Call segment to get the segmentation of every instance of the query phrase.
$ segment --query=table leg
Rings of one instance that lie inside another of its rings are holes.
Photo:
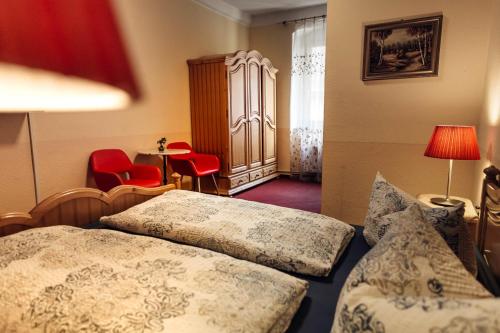
[[[167,173],[167,157],[166,155],[162,155],[163,159],[163,183],[165,186],[168,182]]]

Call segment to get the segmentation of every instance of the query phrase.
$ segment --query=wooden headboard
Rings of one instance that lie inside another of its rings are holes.
[[[28,213],[13,212],[0,215],[0,236],[4,236],[28,229],[38,227],[42,227],[60,225],[69,225],[82,227],[98,221],[100,217],[113,214],[120,212],[154,197],[162,194],[167,191],[175,189],[180,187],[179,175],[175,174],[171,176],[174,178],[175,183],[154,188],[146,188],[128,185],[124,185],[116,187],[106,193],[96,189],[90,188],[81,188],[73,189],[52,195],[41,202]]]
[[[481,202],[478,246],[480,251],[497,280],[500,281],[500,170],[494,166],[490,166],[484,170],[485,176],[483,183]]]

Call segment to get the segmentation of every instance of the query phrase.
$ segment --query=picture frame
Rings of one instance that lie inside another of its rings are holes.
[[[364,44],[362,77],[363,81],[432,76],[438,76],[441,38],[443,15],[436,15],[417,18],[393,21],[384,23],[364,25]]]

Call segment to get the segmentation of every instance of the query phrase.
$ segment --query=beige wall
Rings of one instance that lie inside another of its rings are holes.
[[[498,128],[500,121],[500,0],[494,0],[492,12],[493,16],[490,40],[484,99],[478,130],[478,138],[481,151],[481,160],[476,171],[475,198],[479,203],[483,175],[482,170],[486,167],[493,164],[500,168],[500,135]]]
[[[290,124],[290,105],[291,73],[292,36],[294,29],[294,24],[289,24],[285,25],[281,24],[273,24],[265,26],[253,27],[250,30],[250,48],[260,51],[264,56],[269,58],[273,64],[279,71],[277,74],[277,138],[278,160],[278,170],[284,172],[290,172],[290,142],[289,138]]]
[[[32,116],[39,177],[40,192],[42,199],[58,191],[88,185],[88,158],[91,151],[101,148],[115,147],[122,148],[134,159],[139,149],[152,148],[159,137],[166,136],[168,140],[190,140],[189,93],[187,59],[212,54],[226,53],[248,48],[249,33],[247,28],[212,12],[188,0],[167,0],[129,1],[113,0],[114,6],[137,78],[143,91],[143,99],[127,110],[111,112],[50,114],[40,113]],[[34,199],[26,119],[24,115],[0,114],[0,155],[2,159],[0,166],[0,213],[13,210],[26,211],[34,205]],[[160,164],[158,159],[146,161]]]
[[[325,214],[336,217],[350,223],[361,224],[365,215],[372,181],[378,169],[390,181],[413,194],[424,193],[444,193],[446,184],[447,161],[423,157],[423,153],[434,126],[438,124],[464,124],[477,125],[484,95],[484,81],[490,33],[492,1],[400,0],[328,0],[327,65],[325,96],[325,135],[322,210]],[[444,13],[439,77],[364,82],[360,80],[363,37],[363,24],[427,14],[438,12]],[[451,194],[471,197],[474,191],[475,161],[456,161]]]

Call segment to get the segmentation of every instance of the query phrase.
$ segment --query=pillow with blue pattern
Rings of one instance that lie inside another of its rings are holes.
[[[463,266],[426,218],[419,204],[413,204],[403,211],[395,213],[399,216],[387,230],[384,237],[355,265],[343,286],[337,305],[332,333],[359,332],[385,333],[394,332],[500,332],[500,299],[495,299]]]
[[[476,276],[477,272],[477,265],[474,253],[473,241],[468,230],[467,225],[463,218],[464,212],[464,206],[435,208],[429,207],[416,199],[397,187],[386,181],[380,173],[377,173],[372,189],[368,211],[365,221],[365,225],[363,233],[365,239],[370,246],[374,246],[385,234],[388,229],[396,221],[400,219],[400,213],[412,204],[417,204],[421,207],[426,220],[435,228],[451,249],[462,262],[469,272]]]

